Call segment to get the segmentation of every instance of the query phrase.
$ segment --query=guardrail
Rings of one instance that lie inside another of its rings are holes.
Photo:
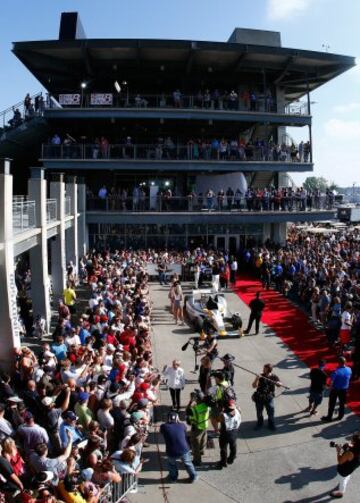
[[[42,94],[41,92],[35,94],[30,97],[33,107],[26,109],[25,107],[24,100],[23,100],[0,112],[0,125],[1,123],[4,130],[15,128],[19,126],[25,121],[30,120],[35,117],[42,115],[45,108],[45,102],[40,102],[39,106],[35,109],[35,101],[39,100],[39,99]]]
[[[71,204],[71,198],[70,196],[66,196],[65,199],[65,216],[70,216],[71,214],[71,209],[72,211]]]
[[[232,212],[253,211],[262,212],[267,211],[271,212],[276,211],[308,211],[329,210],[334,209],[334,201],[325,195],[307,197],[304,199],[297,195],[280,199],[273,196],[248,198],[243,195],[230,197],[229,199],[225,196],[220,198],[216,195],[208,198],[206,194],[201,195],[177,196],[166,197],[165,195],[160,195],[149,197],[140,195],[136,197],[122,197],[121,194],[114,194],[103,198],[94,196],[87,198],[87,211],[126,212],[204,212],[212,211],[223,212]]]
[[[64,145],[42,144],[42,159],[58,159],[65,160],[69,159],[88,160],[146,160],[150,161],[154,160],[171,161],[183,160],[194,161],[210,161],[249,162],[253,161],[268,162],[310,162],[310,151],[303,151],[300,156],[296,145],[292,146],[285,145],[280,146],[272,145],[256,146],[252,145],[231,145],[231,142],[222,148],[213,146],[209,141],[199,144],[191,142],[187,145],[177,145],[172,143],[156,144],[78,144]]]
[[[36,227],[35,201],[30,201],[24,200],[20,201],[16,200],[12,202],[13,208],[13,233],[17,234],[29,229]]]
[[[121,475],[122,480],[117,483],[110,483],[104,486],[104,487],[101,491],[99,498],[98,503],[117,503],[123,500],[129,492],[135,492],[137,488],[137,476],[133,474],[126,473]]]
[[[46,204],[46,219],[47,223],[53,222],[57,220],[57,200],[55,199],[47,199]]]
[[[172,93],[153,94],[129,93],[127,87],[119,93],[79,93],[79,92],[57,95],[56,98],[61,108],[119,108],[144,109],[148,108],[155,109],[180,109],[233,111],[246,112],[280,113],[290,115],[308,115],[307,103],[303,102],[297,102],[286,105],[282,110],[278,110],[276,101],[269,95],[265,96],[262,94],[257,95],[256,100],[251,101],[248,93],[239,93],[236,97],[226,93],[220,94],[202,92],[195,94],[183,94],[177,90]]]

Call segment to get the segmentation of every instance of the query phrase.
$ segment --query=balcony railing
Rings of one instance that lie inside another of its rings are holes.
[[[70,216],[71,214],[71,198],[70,196],[66,196],[65,199],[65,216]]]
[[[24,199],[20,201],[18,198],[13,201],[13,229],[14,235],[30,229],[36,227],[35,201],[28,201]]]
[[[47,199],[46,204],[46,220],[48,224],[57,220],[57,200],[55,199]]]
[[[187,145],[163,144],[77,144],[65,145],[42,144],[42,159],[79,160],[119,160],[176,161],[180,160],[193,161],[203,161],[256,162],[310,162],[310,151],[304,151],[299,154],[297,147],[269,145],[261,146],[233,146],[229,143],[225,148],[214,148],[210,143],[196,144],[191,142]]]
[[[282,110],[278,110],[276,101],[271,96],[258,95],[255,101],[251,102],[247,94],[239,94],[237,98],[233,99],[230,95],[220,95],[217,97],[212,93],[209,97],[206,93],[200,94],[180,94],[175,93],[169,94],[164,93],[160,94],[130,94],[125,91],[120,93],[96,93],[86,94],[77,92],[70,94],[62,94],[55,97],[62,108],[98,108],[151,109],[181,109],[204,110],[236,111],[245,112],[279,113],[293,115],[308,115],[307,103],[303,102],[299,102],[285,106]]]
[[[123,212],[229,212],[233,213],[244,212],[305,211],[309,211],[330,210],[334,208],[334,201],[325,195],[308,197],[304,199],[297,195],[280,199],[272,196],[266,197],[249,199],[243,196],[245,195],[229,197],[207,197],[207,195],[194,195],[185,196],[175,196],[167,197],[164,195],[159,195],[152,197],[141,196],[131,197],[123,197],[120,195],[111,195],[104,198],[93,196],[88,196],[87,201],[87,211]]]

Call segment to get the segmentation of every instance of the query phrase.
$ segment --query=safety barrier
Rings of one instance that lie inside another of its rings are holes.
[[[123,500],[129,492],[135,492],[137,489],[137,476],[133,474],[127,473],[121,475],[121,481],[117,483],[112,482],[105,485],[101,492],[98,503],[117,503]]]

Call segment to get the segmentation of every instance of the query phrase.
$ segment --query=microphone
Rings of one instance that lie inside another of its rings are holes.
[[[189,339],[181,348],[182,351],[186,351],[191,342]]]

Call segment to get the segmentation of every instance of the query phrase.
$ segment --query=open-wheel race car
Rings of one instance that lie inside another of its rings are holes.
[[[188,324],[203,336],[210,332],[219,337],[233,337],[238,338],[243,335],[242,320],[238,313],[230,313],[228,309],[226,298],[223,294],[217,293],[209,289],[200,289],[198,290],[193,290],[191,294],[185,296],[184,303],[185,318]]]

